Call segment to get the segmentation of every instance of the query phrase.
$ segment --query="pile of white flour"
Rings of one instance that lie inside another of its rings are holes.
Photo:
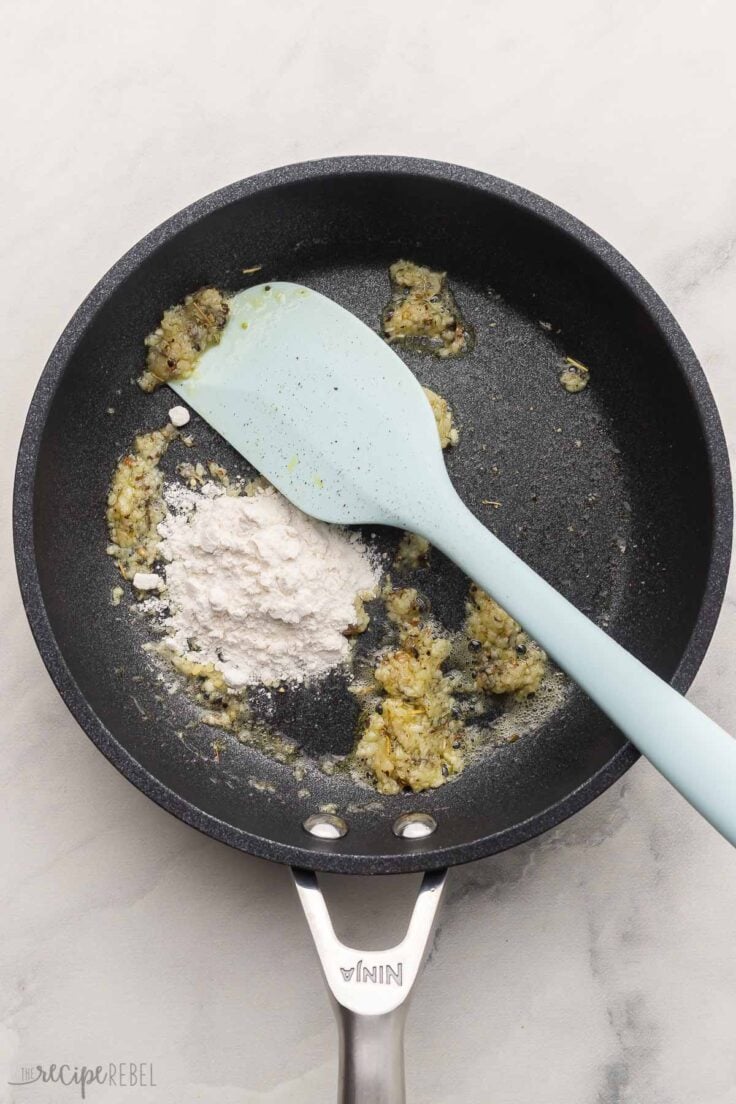
[[[208,484],[198,494],[175,484],[167,493],[170,512],[159,528],[168,594],[169,614],[164,622],[166,644],[195,661],[214,663],[232,688],[261,682],[300,681],[325,673],[347,657],[350,645],[343,631],[356,620],[355,597],[376,590],[380,573],[358,535],[310,519],[271,488],[249,497],[227,495],[218,485]]]

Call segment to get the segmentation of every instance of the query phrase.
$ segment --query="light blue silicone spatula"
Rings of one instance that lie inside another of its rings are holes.
[[[520,623],[674,785],[732,844],[736,844],[736,741],[613,640],[530,569],[475,518],[456,493],[446,471],[432,411],[416,378],[387,344],[353,315],[317,292],[288,282],[251,287],[230,300],[231,313],[219,345],[203,354],[191,378],[171,384],[173,389],[301,510],[317,518],[333,523],[372,523],[396,526],[422,535],[449,556]]]

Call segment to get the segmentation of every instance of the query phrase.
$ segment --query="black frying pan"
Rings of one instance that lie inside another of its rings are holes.
[[[484,752],[451,784],[423,795],[371,798],[346,775],[311,772],[299,783],[287,768],[230,738],[217,763],[211,753],[212,731],[196,723],[184,696],[159,695],[140,649],[146,631],[109,600],[115,566],[105,557],[104,498],[114,464],[136,431],[164,423],[171,395],[144,396],[131,382],[142,362],[142,342],[166,307],[203,283],[236,290],[250,280],[284,279],[314,286],[375,326],[388,296],[387,266],[401,255],[448,271],[459,303],[479,336],[473,353],[455,362],[408,356],[416,375],[451,400],[461,429],[461,444],[448,458],[450,473],[466,503],[520,556],[657,673],[685,691],[703,658],[723,596],[730,550],[732,507],[727,453],[716,407],[693,352],[666,307],[630,265],[594,233],[555,206],[506,182],[453,165],[373,156],[295,165],[237,183],[192,205],[146,237],[109,272],[76,313],[50,357],[29,411],[16,474],[15,546],[23,598],[40,652],[68,706],[96,745],[138,787],[184,821],[244,851],[311,870],[364,873],[435,870],[503,850],[551,827],[600,794],[634,762],[637,752],[575,687],[533,730],[513,744]],[[356,705],[337,675],[318,693],[287,694],[266,720],[316,757],[348,751],[355,739]],[[459,623],[466,583],[458,569],[435,552],[434,571],[421,577],[435,611],[450,626]],[[350,830],[336,841],[313,838],[302,823],[324,803],[336,804]],[[558,361],[563,350],[592,367],[591,385],[572,397],[558,385]],[[435,833],[421,840],[395,836],[391,825],[402,812],[428,812],[438,824]],[[194,424],[199,445],[236,470],[244,463],[200,423]],[[254,279],[241,272],[255,263],[264,266]],[[378,538],[389,548],[397,535],[387,531]],[[254,788],[252,780],[271,782],[275,790]]]

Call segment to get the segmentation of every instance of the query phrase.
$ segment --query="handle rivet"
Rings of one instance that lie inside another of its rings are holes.
[[[392,827],[393,832],[397,837],[405,839],[420,839],[425,838],[434,833],[438,826],[436,821],[430,814],[422,812],[413,812],[400,815],[395,821]]]
[[[348,831],[348,824],[342,817],[329,813],[317,813],[308,817],[303,823],[304,830],[316,838],[331,840],[344,837]]]

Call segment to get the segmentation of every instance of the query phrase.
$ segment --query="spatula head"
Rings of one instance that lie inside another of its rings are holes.
[[[436,487],[448,484],[433,413],[418,381],[380,336],[335,302],[304,286],[282,282],[251,287],[230,299],[230,315],[219,344],[202,355],[191,378],[170,384],[176,392],[290,500],[310,516],[337,523],[370,522],[418,528],[416,522]]]

